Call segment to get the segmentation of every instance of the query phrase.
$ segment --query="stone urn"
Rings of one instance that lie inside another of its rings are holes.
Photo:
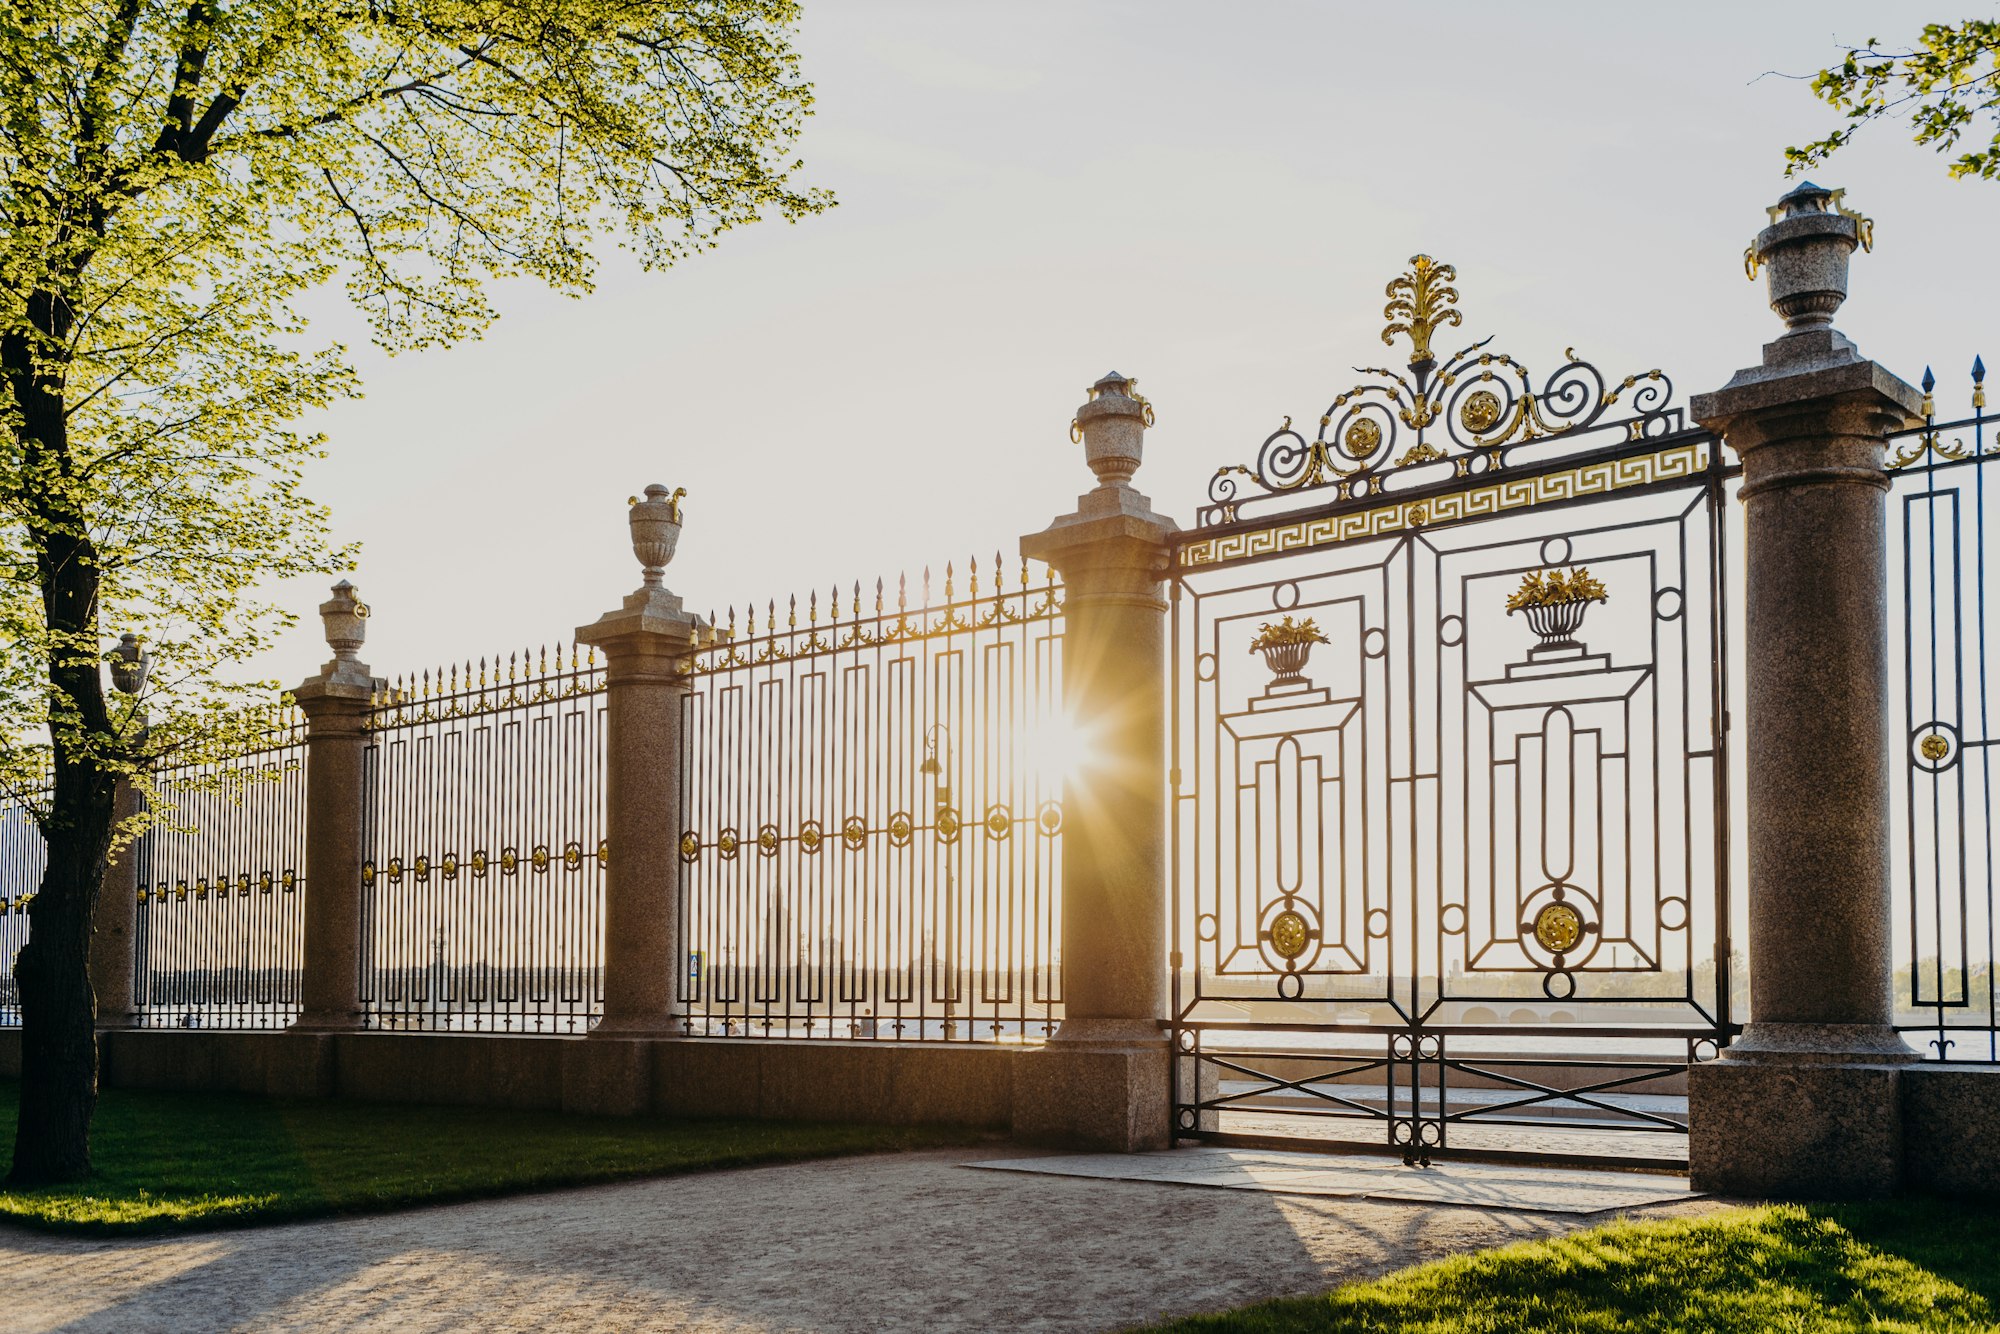
[[[1102,378],[1088,389],[1089,399],[1077,412],[1072,434],[1085,444],[1086,462],[1103,486],[1127,486],[1142,462],[1144,428],[1150,424],[1150,408],[1136,392],[1136,381],[1113,371]]]
[[[1872,222],[1841,207],[1842,191],[1828,190],[1808,182],[1785,194],[1771,210],[1772,223],[1760,232],[1745,258],[1752,275],[1760,264],[1765,270],[1770,305],[1792,332],[1829,327],[1847,294],[1851,254],[1858,246],[1865,247],[1872,242]]]
[[[319,612],[322,618],[326,641],[334,651],[337,660],[353,660],[365,642],[366,620],[370,614],[368,606],[357,598],[354,584],[344,579],[332,587],[332,598],[320,605]]]
[[[686,493],[685,487],[671,492],[662,484],[651,484],[645,488],[644,499],[633,498],[629,514],[632,549],[644,572],[644,586],[651,588],[663,587],[664,568],[673,558],[682,526],[680,502]]]
[[[126,695],[136,695],[143,690],[150,671],[150,655],[144,650],[142,637],[129,632],[121,635],[119,644],[110,663],[110,672],[114,689]]]

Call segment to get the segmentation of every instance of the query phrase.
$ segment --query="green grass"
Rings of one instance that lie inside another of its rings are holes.
[[[91,1135],[95,1175],[84,1184],[30,1191],[0,1191],[0,1218],[58,1231],[125,1234],[248,1224],[340,1213],[352,1213],[620,1179],[848,1154],[969,1142],[978,1136],[962,1131],[772,1122],[626,1120],[550,1113],[105,1090]],[[19,1084],[0,1079],[0,1126],[11,1146]]]
[[[1280,1300],[1150,1327],[1179,1334],[1208,1331],[1272,1334],[1396,1331],[1400,1334],[1485,1334],[1489,1331],[1552,1331],[1558,1334],[1596,1334],[1600,1331],[1686,1331],[1690,1334],[1844,1331],[2000,1331],[2000,1207],[1912,1200],[1876,1205],[1754,1208],[1691,1220],[1617,1223],[1590,1231],[1427,1264],[1317,1297]]]

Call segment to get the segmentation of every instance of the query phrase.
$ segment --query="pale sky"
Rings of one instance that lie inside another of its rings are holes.
[[[800,146],[806,182],[835,190],[841,206],[819,219],[740,230],[709,254],[651,275],[607,255],[597,293],[576,301],[520,283],[497,291],[502,318],[482,342],[392,358],[360,348],[367,397],[320,417],[332,451],[310,484],[363,554],[354,578],[375,611],[365,658],[385,676],[569,636],[639,583],[625,531],[625,498],[653,480],[688,488],[685,531],[666,583],[701,611],[993,553],[1069,509],[1091,480],[1066,429],[1086,385],[1112,368],[1137,377],[1159,414],[1137,482],[1160,510],[1190,524],[1216,466],[1246,461],[1286,414],[1311,423],[1364,366],[1407,355],[1381,344],[1383,286],[1419,250],[1457,266],[1465,343],[1485,336],[1544,376],[1571,345],[1613,379],[1659,366],[1674,379],[1677,403],[1720,384],[1781,329],[1741,270],[1741,253],[1783,190],[1782,149],[1834,123],[1800,81],[1855,41],[1913,37],[1934,7],[1886,3],[1428,4],[808,0],[799,46],[818,106]],[[1956,182],[1897,125],[1877,126],[1813,177],[1877,220],[1876,253],[1857,256],[1841,329],[1908,380],[1936,365],[1941,413],[1964,414],[1974,353],[2000,364],[1993,241],[2000,182]],[[305,620],[260,668],[295,684],[327,657],[314,611],[325,580],[282,590]],[[363,344],[366,330],[331,298],[314,306],[320,336]]]

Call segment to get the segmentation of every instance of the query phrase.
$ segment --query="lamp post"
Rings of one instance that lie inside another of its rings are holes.
[[[934,780],[933,832],[941,835],[943,821],[950,818],[951,794],[949,775],[951,759],[949,728],[943,724],[934,724],[926,729],[924,740],[925,754],[917,772]],[[952,959],[951,939],[956,929],[956,897],[955,878],[949,851],[944,851],[946,938],[940,960]],[[956,1037],[956,1025],[953,1016],[953,992],[956,980],[954,970],[943,968],[944,1037],[948,1042]]]
[[[89,950],[89,967],[99,1027],[129,1027],[136,1021],[136,971],[138,946],[141,851],[137,837],[128,837],[107,867],[103,889],[93,916],[93,930]],[[132,699],[131,751],[143,750],[148,720],[139,699],[149,679],[151,660],[140,635],[123,633],[108,665],[114,691]],[[144,794],[131,776],[119,777],[114,790],[113,819],[121,831],[145,810]]]

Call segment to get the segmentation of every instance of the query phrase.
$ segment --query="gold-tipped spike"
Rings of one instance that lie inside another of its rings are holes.
[[[508,667],[508,675],[507,679],[511,683],[517,679],[518,663],[518,653],[510,652]]]
[[[548,674],[547,663],[547,648],[545,643],[540,649],[539,660],[538,675],[545,676]]]
[[[768,599],[767,604],[767,620],[766,625],[767,633],[774,634],[776,622],[775,613],[775,599]]]
[[[479,661],[479,687],[483,691],[488,684],[487,667],[487,660],[483,655]]]
[[[818,618],[817,603],[817,594],[816,589],[809,592],[809,625],[816,626]]]
[[[975,601],[978,597],[978,576],[976,556],[968,558],[968,598]],[[949,589],[947,594],[949,598]]]
[[[899,613],[907,609],[907,573],[899,573],[898,588],[898,607]]]
[[[790,595],[788,607],[788,629],[795,629],[797,624],[796,611],[796,595]]]

